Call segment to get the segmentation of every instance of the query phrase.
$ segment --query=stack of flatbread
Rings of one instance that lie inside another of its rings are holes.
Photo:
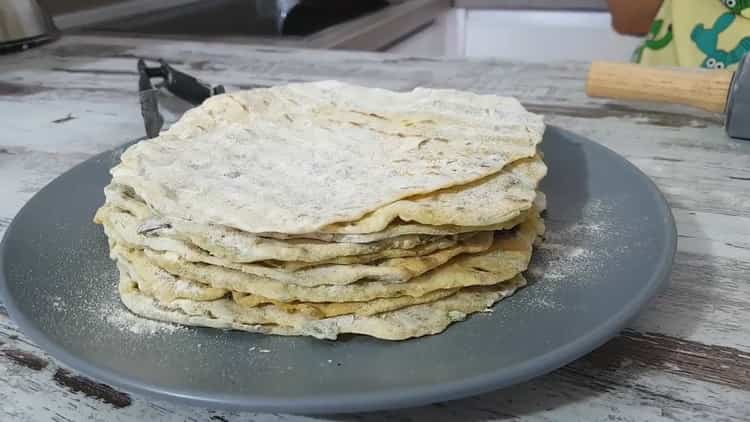
[[[396,340],[438,333],[472,313],[485,310],[526,283],[521,273],[527,268],[534,243],[543,232],[544,198],[536,188],[547,170],[537,150],[545,127],[540,116],[527,112],[516,99],[449,90],[421,89],[400,93],[328,81],[235,92],[210,98],[156,138],[137,143],[122,154],[121,163],[112,169],[112,183],[105,188],[106,202],[94,219],[103,226],[120,273],[119,291],[123,302],[134,313],[149,318],[186,324],[285,335],[307,335],[330,340],[345,332]]]

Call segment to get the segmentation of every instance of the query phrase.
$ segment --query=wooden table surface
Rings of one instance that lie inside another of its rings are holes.
[[[98,383],[65,368],[24,336],[0,305],[0,421],[146,421],[157,420],[180,421],[406,421],[426,419],[441,421],[547,420],[658,421],[750,421],[750,142],[731,140],[723,133],[721,117],[679,108],[627,104],[586,98],[583,88],[587,67],[584,63],[523,64],[494,61],[442,60],[362,53],[286,49],[197,42],[75,36],[27,52],[0,57],[0,235],[26,200],[60,173],[88,157],[144,135],[136,91],[135,58],[161,58],[208,81],[223,83],[231,89],[331,78],[401,91],[418,86],[446,87],[517,96],[532,111],[545,114],[548,122],[596,140],[626,157],[655,181],[671,203],[679,231],[679,244],[671,284],[626,331],[595,352],[544,377],[508,389],[458,401],[398,411],[328,417],[223,412],[152,401]],[[185,107],[175,101],[162,103],[170,120]]]

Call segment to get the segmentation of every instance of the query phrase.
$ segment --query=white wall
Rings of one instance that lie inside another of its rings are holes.
[[[569,60],[587,61],[601,59],[628,61],[640,38],[619,35],[612,30],[609,13],[603,12],[571,12],[512,10],[453,9],[435,22],[435,24],[392,47],[389,51],[408,55],[431,56],[493,57],[511,60],[539,62]]]
[[[469,10],[466,17],[465,50],[466,55],[472,57],[499,57],[513,60],[538,61],[580,60],[587,61],[595,59],[628,60],[639,42],[639,38],[619,35],[611,27],[610,15],[605,12],[575,12],[500,10]]]
[[[465,55],[465,21],[466,11],[462,9],[451,9],[440,16],[429,26],[410,36],[388,49],[387,51],[399,54],[418,56],[436,56],[461,57]]]

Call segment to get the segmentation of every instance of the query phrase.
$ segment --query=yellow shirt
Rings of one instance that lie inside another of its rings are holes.
[[[734,68],[744,55],[750,51],[750,0],[664,0],[662,5],[643,44],[635,51],[633,60],[638,63],[653,65],[663,65],[712,68]]]

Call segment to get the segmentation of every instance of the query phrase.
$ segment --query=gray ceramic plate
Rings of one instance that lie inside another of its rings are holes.
[[[542,186],[548,197],[548,239],[535,256],[528,277],[532,284],[495,306],[494,313],[481,313],[448,328],[443,334],[402,342],[387,342],[354,335],[335,342],[170,326],[160,322],[131,329],[116,293],[116,274],[102,230],[90,221],[103,200],[102,188],[109,182],[108,169],[117,162],[120,151],[105,153],[79,165],[50,183],[28,202],[9,227],[0,249],[0,292],[12,317],[29,337],[62,362],[101,381],[131,392],[203,406],[302,413],[347,412],[411,406],[462,397],[510,385],[547,373],[591,351],[623,328],[667,282],[676,243],[675,227],[667,202],[648,178],[622,158],[600,145],[553,127],[547,129],[543,149],[550,171]]]

